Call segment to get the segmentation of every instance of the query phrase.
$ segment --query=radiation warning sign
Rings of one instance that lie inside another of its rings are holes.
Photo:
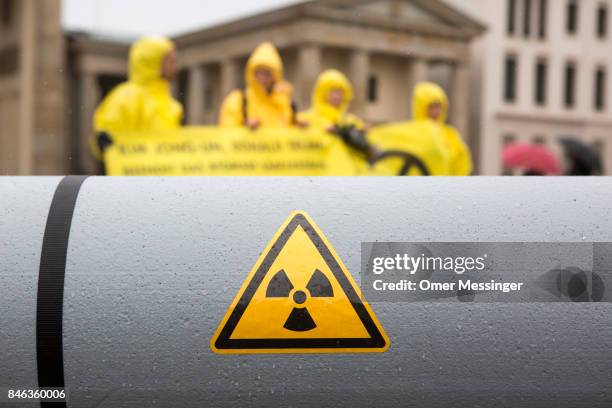
[[[222,354],[303,353],[344,353],[385,352],[389,346],[388,337],[348,271],[320,230],[304,212],[296,212],[291,215],[266,248],[240,289],[211,341],[211,347],[214,352]]]

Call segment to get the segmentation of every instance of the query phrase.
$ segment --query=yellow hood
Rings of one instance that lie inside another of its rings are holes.
[[[442,88],[435,83],[427,82],[420,82],[415,88],[413,98],[413,116],[415,120],[421,120],[428,119],[428,109],[431,104],[438,102],[442,104],[442,114],[439,120],[440,123],[445,123],[447,118],[448,106],[448,99],[446,94]]]
[[[246,68],[246,77],[245,77],[247,86],[262,92],[261,85],[255,80],[255,71],[259,68],[266,68],[271,70],[277,86],[285,84],[284,79],[284,70],[282,60],[278,51],[274,45],[268,41],[258,46],[252,54],[248,61]]]
[[[348,107],[354,96],[352,86],[346,76],[338,70],[328,70],[321,74],[318,78],[312,98],[312,104],[314,109],[317,113],[322,114],[328,119],[335,121],[344,113],[347,111]],[[337,108],[329,104],[327,99],[330,92],[335,89],[343,89],[345,97],[342,106]]]
[[[172,41],[164,37],[144,37],[136,42],[131,48],[129,58],[129,80],[144,85],[151,83],[157,80],[161,79],[161,71],[163,60],[167,53],[173,50],[175,46]]]

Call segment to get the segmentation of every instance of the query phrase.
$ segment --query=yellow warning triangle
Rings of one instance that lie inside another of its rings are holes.
[[[320,230],[305,212],[293,212],[264,251],[237,294],[211,341],[211,347],[214,352],[222,354],[294,353],[338,353],[383,352],[389,348],[388,337],[348,271]]]

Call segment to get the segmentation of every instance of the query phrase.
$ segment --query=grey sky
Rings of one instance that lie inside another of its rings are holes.
[[[287,5],[302,2],[298,0],[120,0],[64,0],[63,17],[63,24],[66,29],[71,30],[91,31],[108,34],[119,37],[134,37],[145,34],[175,34],[219,23],[239,17]]]

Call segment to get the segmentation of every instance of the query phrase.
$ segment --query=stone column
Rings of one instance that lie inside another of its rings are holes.
[[[451,95],[449,96],[450,108],[450,122],[461,134],[466,142],[470,143],[469,124],[470,109],[469,104],[469,69],[466,63],[458,63],[453,66],[451,86]]]
[[[349,76],[354,89],[354,99],[351,105],[351,110],[359,116],[366,118],[366,110],[368,103],[367,97],[368,85],[368,81],[370,73],[370,56],[368,52],[363,50],[356,50],[350,54],[350,69]]]
[[[70,158],[71,153],[70,140],[67,123],[69,119],[66,94],[67,84],[65,44],[66,40],[65,33],[61,24],[61,0],[35,1],[36,20],[32,29],[36,31],[36,38],[34,46],[35,61],[34,131],[33,169],[32,173],[39,175],[67,174],[74,170]]]
[[[81,164],[81,170],[88,174],[95,174],[99,172],[99,165],[96,159],[92,156],[89,143],[94,134],[93,123],[94,114],[100,99],[100,91],[98,86],[96,73],[88,72],[83,72],[80,79],[79,88],[80,116],[78,146],[78,151]]]
[[[36,20],[36,7],[35,0],[24,0],[21,5],[21,18],[20,47],[21,51],[20,56],[20,75],[19,98],[20,104],[19,109],[20,113],[19,118],[19,134],[18,167],[17,174],[22,175],[32,175],[34,168],[35,110],[36,52],[36,36],[38,27]]]
[[[413,114],[413,97],[414,89],[417,84],[428,80],[429,65],[426,59],[420,58],[414,58],[409,61],[408,66],[408,79],[409,87],[407,90],[408,93],[407,98],[409,102],[408,107],[407,118],[412,118]]]
[[[235,59],[231,59],[227,58],[221,62],[221,73],[220,88],[221,98],[223,99],[232,91],[238,87],[239,83],[238,77],[239,73],[239,68],[238,63]]]
[[[428,80],[429,69],[429,65],[428,61],[422,58],[413,58],[410,63],[410,77],[411,83],[413,87],[420,82],[423,82]]]
[[[298,70],[295,96],[300,110],[306,110],[311,104],[311,96],[318,77],[322,71],[322,50],[320,46],[312,44],[314,45],[305,45],[299,48],[298,53]]]
[[[205,70],[203,66],[197,65],[189,67],[188,92],[187,90],[188,99],[187,114],[188,112],[187,123],[190,125],[202,124],[205,107],[205,103],[204,99],[206,83],[205,82]]]

